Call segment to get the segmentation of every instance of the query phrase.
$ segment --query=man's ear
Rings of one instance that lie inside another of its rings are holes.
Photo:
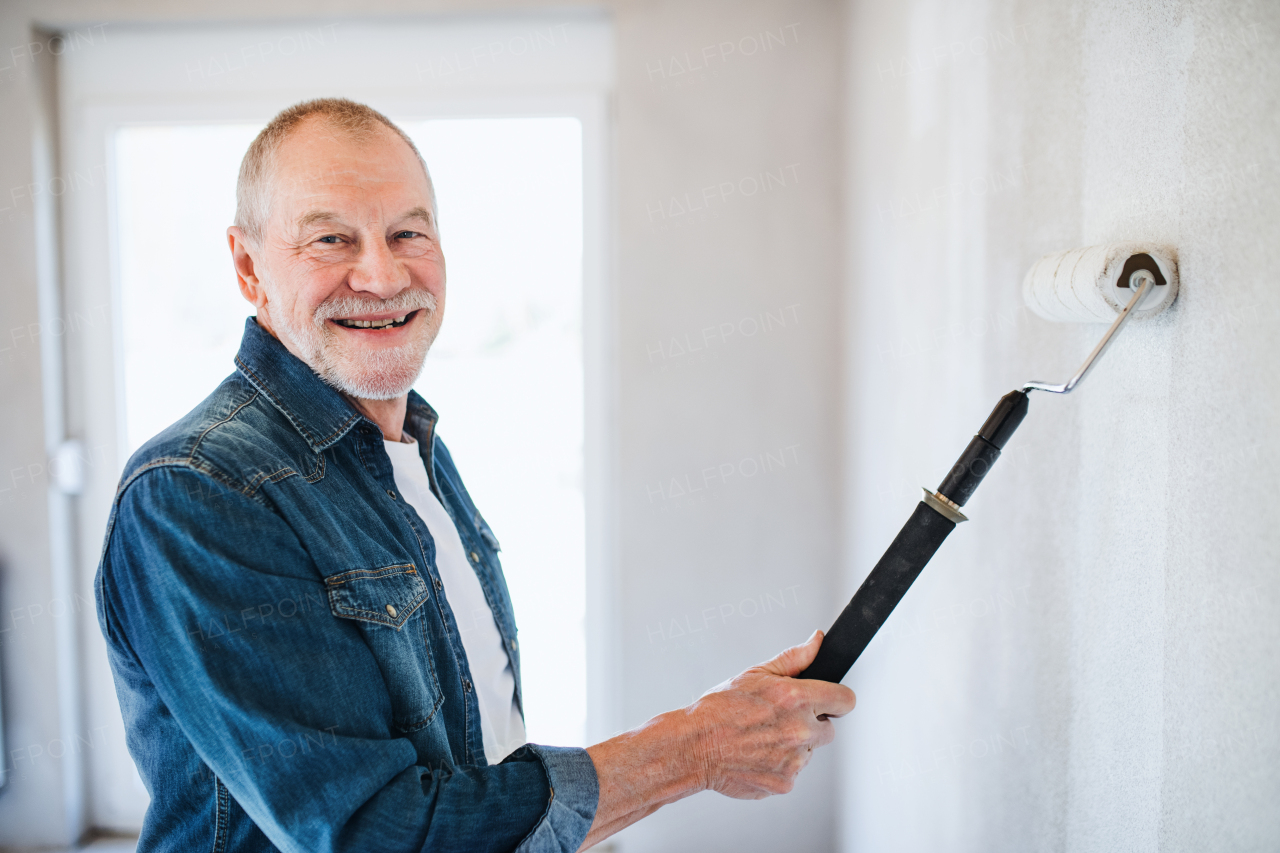
[[[255,256],[259,252],[249,241],[241,228],[237,226],[230,226],[227,230],[227,237],[240,290],[244,298],[255,306],[261,315],[267,300],[267,296],[261,280],[256,272],[259,259]]]

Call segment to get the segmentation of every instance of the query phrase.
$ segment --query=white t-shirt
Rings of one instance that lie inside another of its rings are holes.
[[[526,742],[524,726],[515,698],[515,680],[502,638],[477,576],[449,514],[431,490],[428,475],[417,444],[383,441],[393,466],[394,478],[402,497],[410,503],[429,530],[436,545],[436,563],[446,596],[458,626],[475,690],[479,708],[484,749],[487,761],[494,765]]]

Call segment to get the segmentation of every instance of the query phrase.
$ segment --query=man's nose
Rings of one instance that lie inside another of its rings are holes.
[[[397,259],[384,239],[364,240],[356,263],[349,276],[349,286],[353,291],[370,293],[384,299],[389,299],[410,285],[410,277],[408,272]]]

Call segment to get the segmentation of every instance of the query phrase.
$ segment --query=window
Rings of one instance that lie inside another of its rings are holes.
[[[441,414],[439,433],[449,446],[478,506],[501,539],[504,562],[521,632],[529,739],[559,745],[584,745],[585,701],[582,342],[581,333],[582,202],[581,124],[572,117],[417,121],[402,124],[428,160],[436,187],[448,273],[446,320],[416,388]],[[115,173],[117,186],[126,456],[199,403],[231,370],[249,305],[238,293],[223,231],[234,215],[234,187],[240,160],[258,125],[128,126],[117,131]]]

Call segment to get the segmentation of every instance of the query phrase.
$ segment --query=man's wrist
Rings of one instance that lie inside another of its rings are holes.
[[[660,727],[661,740],[674,770],[672,783],[679,791],[679,797],[686,796],[706,790],[711,787],[712,769],[715,765],[714,754],[707,728],[702,722],[700,710],[696,704],[661,714],[654,720]]]
[[[707,789],[709,782],[709,757],[700,723],[692,708],[683,708],[657,715],[640,726],[587,749],[597,769],[603,800],[613,799],[611,795],[620,794],[634,806],[644,804],[655,808]]]

